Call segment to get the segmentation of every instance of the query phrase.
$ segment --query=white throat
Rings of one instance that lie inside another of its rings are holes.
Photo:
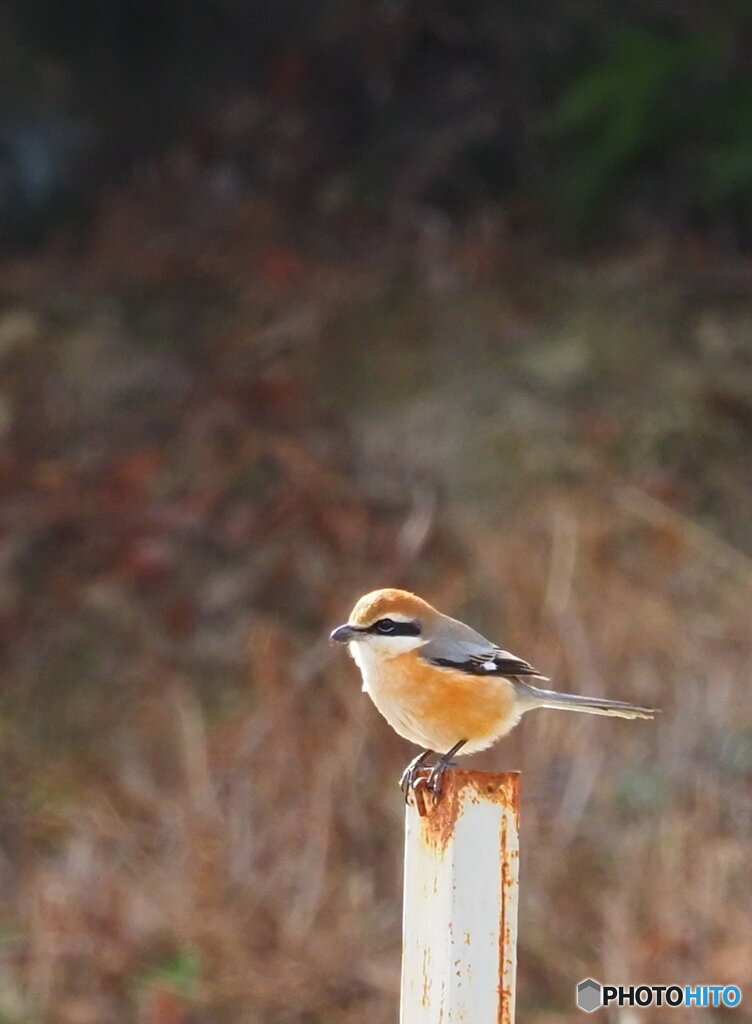
[[[378,683],[383,662],[404,654],[421,646],[427,641],[420,636],[382,636],[370,634],[348,644],[349,651],[361,673],[363,684],[362,689],[367,692],[370,687]]]

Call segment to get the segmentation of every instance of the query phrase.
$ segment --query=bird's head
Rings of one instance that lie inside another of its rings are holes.
[[[331,633],[330,639],[335,642],[351,644],[367,643],[385,656],[393,656],[404,653],[427,642],[426,630],[438,613],[426,602],[414,594],[403,590],[388,588],[368,593],[359,599],[351,612],[347,623],[340,626]]]

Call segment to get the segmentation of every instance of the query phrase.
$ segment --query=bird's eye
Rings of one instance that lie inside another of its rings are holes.
[[[395,624],[394,621],[388,618],[383,618],[376,623],[376,630],[382,634],[389,634],[393,632],[395,628]]]

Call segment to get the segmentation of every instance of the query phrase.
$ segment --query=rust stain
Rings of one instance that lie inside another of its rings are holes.
[[[424,947],[423,954],[422,972],[423,978],[423,984],[421,1000],[421,1005],[426,1008],[430,1005],[431,976],[430,963],[430,953],[428,949]]]
[[[512,857],[518,856],[518,851],[508,849],[510,823],[508,817],[503,816],[500,838],[501,888],[501,901],[499,939],[499,981],[498,1024],[514,1024],[514,977],[511,985],[505,984],[505,973],[513,966],[515,953],[511,946],[512,930],[512,922],[509,917],[513,912],[516,882],[510,863]],[[515,833],[519,835],[519,773],[510,773],[507,785],[507,806],[512,813]]]
[[[508,874],[508,866],[506,858],[507,838],[507,817],[503,816],[500,840],[501,879],[501,899],[499,937],[499,985],[498,1018],[499,1024],[512,1024],[510,1010],[510,994],[504,982],[507,953],[508,913],[508,894],[506,874]]]
[[[461,796],[472,802],[492,800],[508,808],[515,814],[515,820],[519,820],[519,772],[492,773],[464,770],[451,770],[444,775],[440,794],[436,796],[427,789],[424,781],[428,773],[423,776],[413,792],[415,806],[421,820],[421,842],[442,854],[452,838],[461,807]]]
[[[420,838],[422,843],[440,853],[444,852],[453,835],[460,809],[460,788],[452,772],[452,778],[445,774],[441,793],[437,796],[427,790],[425,786],[420,786],[416,791],[416,796],[422,795],[424,803],[425,812],[421,817],[421,829]]]

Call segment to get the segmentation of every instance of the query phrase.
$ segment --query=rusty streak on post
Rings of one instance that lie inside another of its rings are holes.
[[[508,826],[506,818],[502,818],[502,824],[500,840],[500,856],[502,880],[502,892],[499,937],[499,1024],[513,1024],[514,1016],[514,986],[516,970],[516,895],[515,893],[514,936],[510,922],[508,908],[512,889],[516,884],[516,879],[511,875],[509,859],[507,854]],[[516,819],[519,824],[518,803],[515,799]],[[514,941],[513,956],[510,959],[510,949]]]
[[[452,837],[460,809],[460,794],[468,796],[471,801],[476,803],[480,800],[496,802],[513,811],[517,828],[519,828],[519,772],[491,773],[463,770],[455,770],[444,775],[442,792],[437,796],[425,787],[430,770],[419,773],[417,785],[412,794],[422,825],[422,841],[436,846],[437,850],[443,850]]]
[[[402,1024],[492,1024],[513,1024],[515,986],[519,805],[519,773],[488,773],[454,770],[444,775],[441,795],[437,798],[420,783],[414,793],[414,804],[407,812],[402,1003]]]

